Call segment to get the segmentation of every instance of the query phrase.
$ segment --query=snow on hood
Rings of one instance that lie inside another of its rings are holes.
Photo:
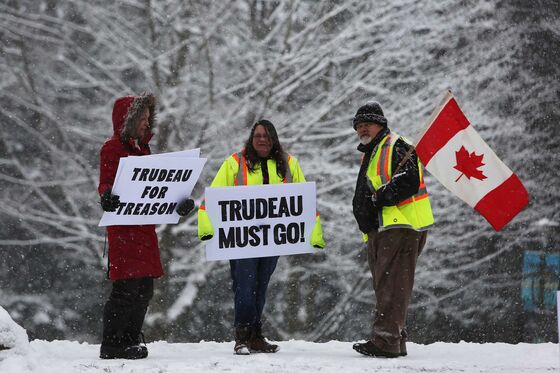
[[[112,115],[113,127],[113,136],[120,138],[121,142],[128,142],[134,132],[139,119],[147,107],[150,111],[150,115],[149,119],[150,129],[144,138],[139,141],[142,143],[147,144],[153,135],[152,131],[156,124],[155,112],[156,106],[156,101],[155,96],[149,93],[144,93],[138,96],[126,96],[118,98],[114,103]]]

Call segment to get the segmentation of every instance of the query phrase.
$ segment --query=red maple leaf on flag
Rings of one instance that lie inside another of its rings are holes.
[[[455,181],[456,183],[464,174],[469,179],[472,177],[479,180],[483,180],[487,178],[479,168],[485,164],[481,162],[483,161],[484,154],[476,155],[475,152],[469,153],[463,145],[460,150],[456,152],[456,160],[457,164],[454,168],[462,173]]]

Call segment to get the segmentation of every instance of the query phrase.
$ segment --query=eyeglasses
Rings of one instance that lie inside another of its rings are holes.
[[[253,138],[257,139],[258,141],[258,139],[269,140],[270,138],[268,134],[254,134]]]

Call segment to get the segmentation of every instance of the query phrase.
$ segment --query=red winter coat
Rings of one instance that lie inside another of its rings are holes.
[[[152,136],[151,131],[137,144],[129,135],[135,132],[136,124],[146,108],[150,108],[150,129],[155,125],[155,98],[151,95],[131,96],[122,97],[116,100],[112,113],[113,127],[113,136],[105,142],[100,152],[100,179],[98,191],[101,196],[108,188],[112,188],[119,162],[121,157],[147,155],[151,153],[148,143]],[[163,275],[157,236],[155,230],[155,225],[107,226],[108,238],[109,274],[110,280],[116,280],[146,277],[159,277]]]

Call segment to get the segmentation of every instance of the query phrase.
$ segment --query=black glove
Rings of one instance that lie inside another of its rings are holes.
[[[103,211],[108,212],[114,212],[119,207],[120,203],[120,199],[118,195],[112,195],[111,192],[111,188],[109,188],[102,194],[100,202]]]
[[[195,204],[194,205],[194,200],[189,198],[184,201],[179,203],[176,209],[176,212],[181,216],[185,216],[191,212],[194,208]]]
[[[402,201],[402,199],[399,200],[398,193],[395,189],[395,187],[392,183],[388,183],[381,186],[376,192],[376,198],[374,202],[374,205],[379,208],[385,206],[391,206],[396,204]]]

